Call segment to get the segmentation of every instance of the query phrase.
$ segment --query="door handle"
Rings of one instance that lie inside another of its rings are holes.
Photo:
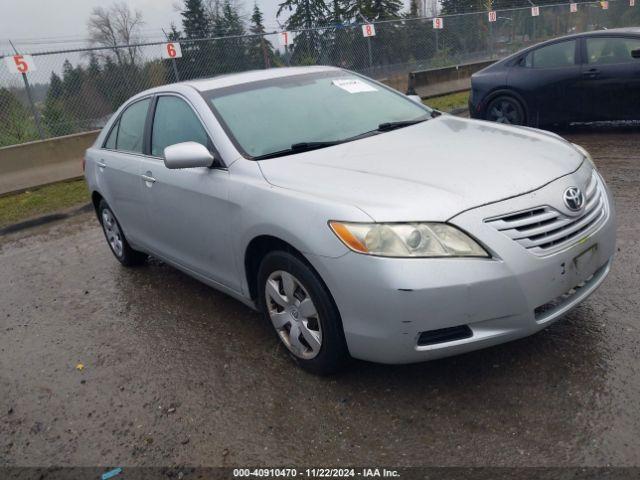
[[[583,72],[583,74],[582,75],[589,78],[595,78],[600,75],[600,70],[595,68],[593,68]]]
[[[107,164],[102,161],[98,161],[100,162],[97,162],[97,166],[102,169],[106,168]]]
[[[156,181],[156,179],[148,175],[143,174],[141,177],[145,182],[150,183],[155,183]]]

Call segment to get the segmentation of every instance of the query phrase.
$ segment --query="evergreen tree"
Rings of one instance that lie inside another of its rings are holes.
[[[36,140],[38,136],[33,119],[29,112],[9,89],[0,86],[0,125],[3,125],[0,129],[0,147]]]
[[[248,40],[247,51],[248,61],[252,68],[256,69],[263,68],[270,68],[275,62],[273,45],[265,38],[264,16],[257,3],[255,3],[251,18],[251,22],[249,30],[253,37]]]
[[[404,6],[402,0],[353,0],[348,8],[346,12],[349,17],[357,21],[362,21],[362,16],[371,22],[384,20],[397,19],[401,18],[401,12]]]
[[[245,43],[246,39],[242,37],[246,32],[239,13],[236,7],[232,4],[231,0],[225,0],[220,9],[218,16],[213,20],[215,35],[217,37],[227,37],[221,40],[215,40],[213,46],[215,50],[216,63],[214,73],[226,73],[240,70],[246,68],[246,52]]]
[[[279,6],[277,13],[278,18],[284,11],[288,11],[290,15],[286,22],[287,29],[292,30],[304,30],[298,33],[294,41],[293,52],[291,56],[291,61],[298,64],[316,64],[321,54],[321,40],[318,32],[310,29],[325,25],[331,13],[324,0],[284,0]]]
[[[53,95],[48,95],[45,101],[45,105],[42,113],[43,121],[49,135],[54,137],[66,135],[73,133],[74,129],[74,123],[65,110],[64,106],[65,104],[62,99],[56,99]]]
[[[190,39],[199,39],[209,37],[210,31],[210,22],[205,10],[202,0],[184,0],[184,9],[181,13],[182,19],[182,24],[185,38]]]
[[[208,38],[212,32],[212,20],[207,14],[202,0],[184,0],[184,9],[181,13],[182,19],[183,34],[186,41],[181,44],[183,56],[182,67],[180,70],[182,79],[203,77],[209,74],[211,65],[215,64],[215,55],[213,47],[210,42],[189,42],[188,40]]]

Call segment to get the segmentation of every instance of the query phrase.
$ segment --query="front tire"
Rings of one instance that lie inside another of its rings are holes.
[[[350,358],[344,336],[340,315],[326,287],[318,275],[307,264],[297,257],[287,252],[277,251],[268,254],[261,263],[258,274],[258,299],[259,307],[265,317],[273,326],[278,337],[296,363],[304,369],[317,375],[327,375],[336,372],[344,367]]]
[[[524,108],[520,102],[514,97],[507,95],[501,95],[490,101],[485,113],[485,119],[494,122],[512,125],[525,125],[526,121]]]
[[[112,252],[118,261],[123,265],[129,267],[140,265],[145,263],[148,257],[146,254],[132,249],[125,237],[121,227],[111,209],[103,198],[98,205],[98,216],[107,242]]]

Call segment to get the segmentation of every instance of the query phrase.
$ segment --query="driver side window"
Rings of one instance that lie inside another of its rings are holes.
[[[164,149],[168,146],[179,143],[191,141],[199,143],[211,150],[212,150],[212,145],[206,132],[199,119],[191,107],[183,100],[174,96],[163,96],[158,99],[154,117],[152,133],[151,152],[152,156],[160,157],[164,157]]]

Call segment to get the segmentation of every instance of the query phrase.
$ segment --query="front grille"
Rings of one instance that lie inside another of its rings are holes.
[[[588,234],[596,229],[607,218],[607,211],[606,196],[603,184],[594,170],[587,186],[585,195],[586,205],[582,212],[577,216],[569,216],[549,206],[542,206],[523,211],[485,220],[489,224],[517,242],[532,253],[541,256],[548,255],[561,250],[576,240],[579,236]]]
[[[473,335],[472,331],[469,326],[465,325],[450,327],[427,331],[421,333],[418,340],[418,346],[424,346],[448,342],[472,337]]]

